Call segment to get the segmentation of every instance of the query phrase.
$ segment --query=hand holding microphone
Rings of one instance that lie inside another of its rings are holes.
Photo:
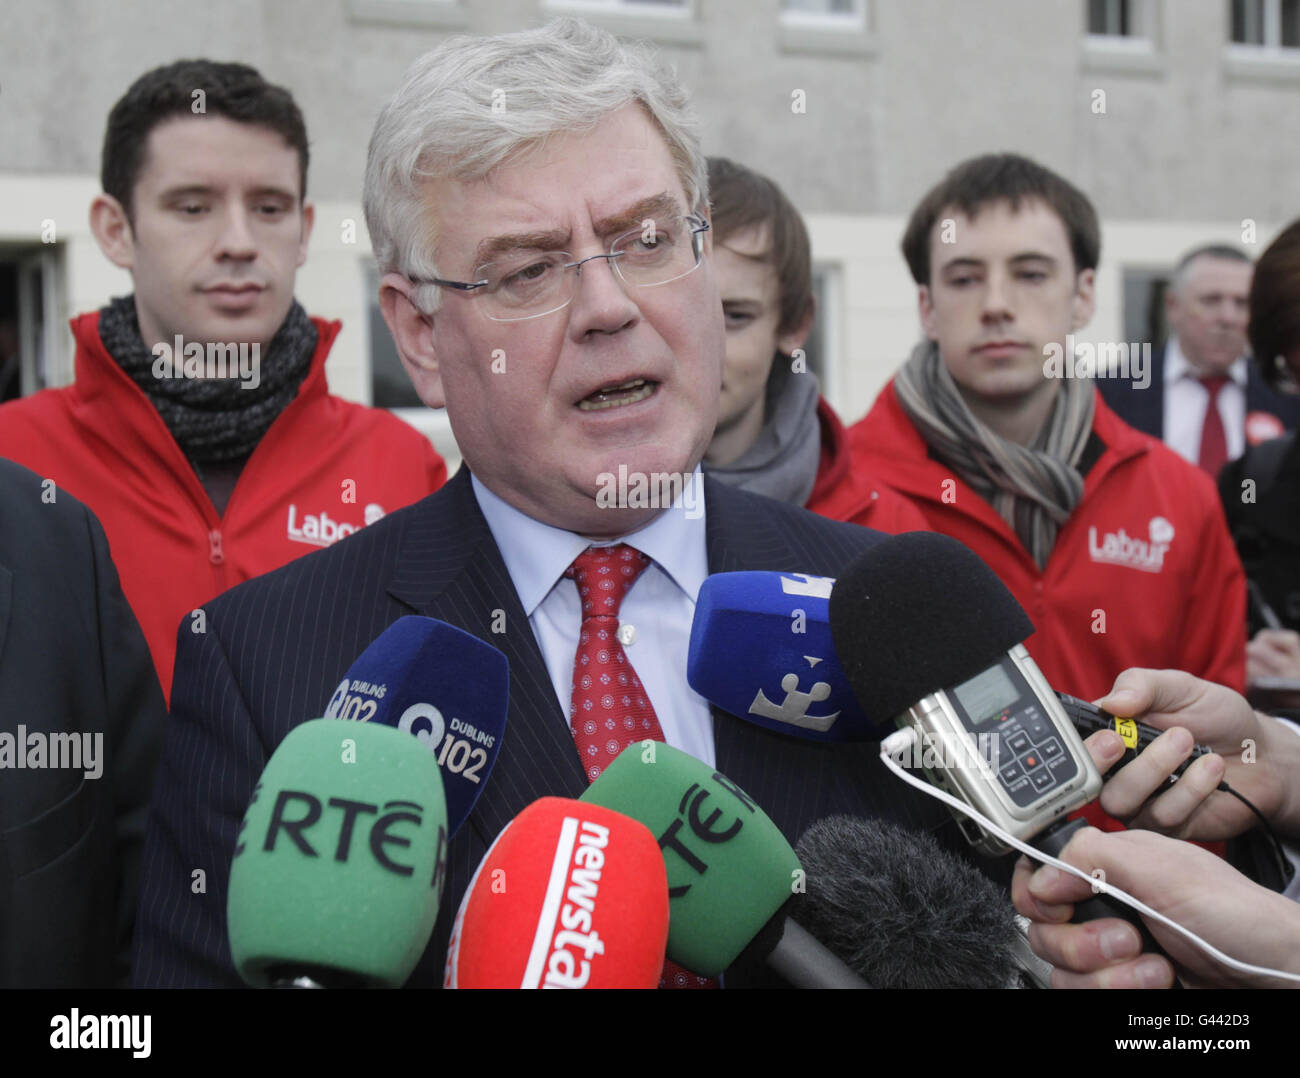
[[[1252,709],[1245,699],[1232,690],[1182,672],[1129,669],[1119,675],[1111,692],[1097,703],[1116,715],[1131,717],[1158,728],[1181,727],[1185,733],[1168,732],[1136,760],[1108,779],[1101,794],[1101,806],[1110,814],[1135,826],[1187,839],[1211,841],[1234,837],[1254,825],[1256,817],[1237,799],[1216,789],[1225,780],[1243,795],[1283,834],[1300,835],[1300,737],[1274,719]],[[1188,754],[1192,738],[1217,753],[1195,761],[1175,784],[1161,792],[1168,776]]]
[[[1033,921],[1029,938],[1035,952],[1058,968],[1053,974],[1054,988],[1165,988],[1174,980],[1171,958],[1188,982],[1205,986],[1294,987],[1300,982],[1300,905],[1252,882],[1215,855],[1194,845],[1143,831],[1105,833],[1089,827],[1073,837],[1061,858],[1090,875],[1097,873],[1239,960],[1296,974],[1295,981],[1234,971],[1210,957],[1179,934],[1150,919],[1148,926],[1169,957],[1144,954],[1133,927],[1115,920],[1094,921],[1084,925],[1067,925],[1074,903],[1091,898],[1091,884],[1047,865],[1036,870],[1025,857],[1017,865],[1011,891],[1017,909]]]

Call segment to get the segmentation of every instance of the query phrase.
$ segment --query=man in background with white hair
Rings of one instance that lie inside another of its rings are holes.
[[[749,793],[793,842],[810,822],[835,812],[890,817],[918,830],[943,822],[943,810],[887,778],[872,748],[797,742],[754,727],[711,707],[685,685],[686,656],[695,601],[706,574],[732,570],[786,570],[831,577],[880,535],[703,479],[698,468],[717,421],[724,346],[721,304],[711,265],[707,173],[684,92],[645,52],[579,22],[561,19],[541,30],[490,38],[455,38],[418,60],[376,124],[367,162],[365,210],[379,267],[381,308],[415,388],[430,407],[445,407],[467,466],[437,494],[266,580],[250,582],[207,606],[207,635],[182,642],[170,728],[148,845],[135,978],[143,986],[237,984],[227,943],[224,897],[237,830],[266,759],[292,727],[317,713],[353,660],[388,623],[413,612],[447,621],[498,647],[510,662],[509,714],[501,753],[472,813],[451,842],[438,926],[409,985],[440,985],[450,920],[485,849],[518,812],[543,795],[577,797],[624,746],[662,739],[714,766]],[[624,584],[603,614],[618,620],[617,639],[598,646],[580,591],[612,571]],[[644,692],[594,700],[582,670],[602,660]],[[652,483],[609,491],[610,476],[650,478]],[[190,871],[207,867],[206,894],[191,894]],[[569,721],[595,705],[604,720]]]
[[[1109,405],[1130,425],[1161,440],[1215,478],[1225,462],[1239,458],[1249,447],[1278,436],[1300,423],[1300,404],[1272,390],[1247,359],[1248,300],[1253,270],[1251,259],[1231,245],[1206,245],[1188,252],[1178,261],[1165,296],[1165,311],[1170,331],[1168,340],[1153,354],[1149,386],[1118,378],[1098,378],[1097,385]]]

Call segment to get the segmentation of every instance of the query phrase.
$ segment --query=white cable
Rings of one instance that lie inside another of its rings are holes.
[[[966,815],[1007,844],[1036,860],[1048,863],[1089,883],[1095,891],[1111,895],[1145,915],[1154,919],[1176,931],[1222,963],[1239,972],[1276,977],[1300,984],[1300,974],[1245,963],[1224,953],[1185,927],[1151,908],[1113,884],[1086,874],[1081,870],[1030,846],[1004,830],[973,807],[928,782],[915,778],[892,757],[893,752],[904,753],[917,743],[914,728],[907,727],[893,733],[881,743],[881,757],[886,766],[906,782]]]

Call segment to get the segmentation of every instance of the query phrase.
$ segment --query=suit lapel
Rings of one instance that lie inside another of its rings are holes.
[[[469,820],[487,844],[527,805],[544,796],[579,796],[587,786],[569,729],[533,633],[499,551],[474,496],[468,468],[463,466],[407,530],[387,592],[419,613],[459,627],[503,651],[509,664],[510,689],[507,722],[499,757]]]

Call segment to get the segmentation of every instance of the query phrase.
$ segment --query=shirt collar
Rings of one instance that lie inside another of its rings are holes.
[[[1200,381],[1182,350],[1177,337],[1170,337],[1166,345],[1165,364],[1165,378],[1169,385],[1183,378]],[[1248,377],[1248,358],[1241,356],[1229,367],[1226,373],[1229,379],[1243,388],[1247,387]]]
[[[471,472],[472,488],[511,577],[526,615],[530,618],[576,557],[590,545],[610,545],[625,541],[651,558],[693,603],[708,572],[703,476],[698,465],[692,479],[695,511],[683,511],[680,497],[672,510],[660,512],[640,530],[615,540],[593,544],[588,538],[543,523],[527,515],[494,494]]]

